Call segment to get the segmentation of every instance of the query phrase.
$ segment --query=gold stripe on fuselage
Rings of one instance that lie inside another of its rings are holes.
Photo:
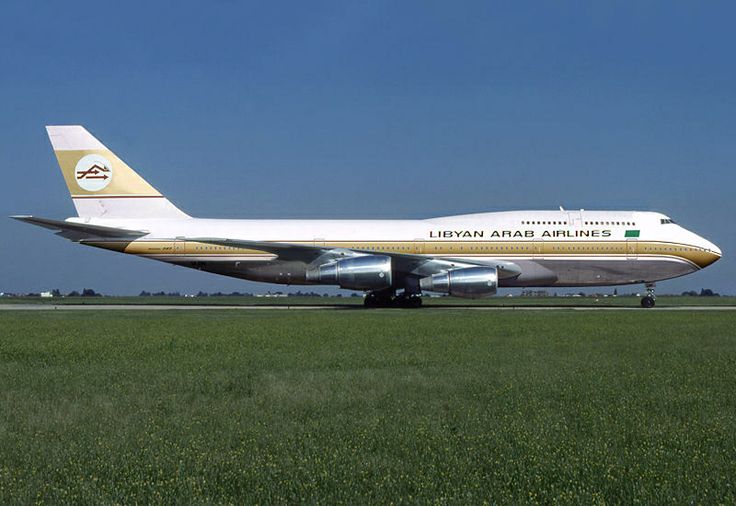
[[[319,243],[319,247],[352,249],[370,253],[391,253],[436,256],[495,257],[562,259],[573,257],[624,257],[635,258],[640,256],[648,258],[654,257],[675,258],[687,261],[702,269],[720,258],[717,254],[685,244],[651,241],[507,241],[417,241],[328,241]],[[84,244],[129,254],[155,257],[159,256],[206,257],[215,259],[229,256],[242,256],[274,257],[274,254],[253,249],[208,244],[190,241],[155,241],[139,240],[130,242],[112,241],[91,241]],[[314,245],[313,241],[285,241],[274,241],[276,243]]]

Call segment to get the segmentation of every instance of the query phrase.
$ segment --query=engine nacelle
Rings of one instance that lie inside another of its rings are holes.
[[[490,267],[469,267],[457,269],[420,279],[420,286],[422,290],[441,292],[460,297],[469,298],[477,298],[495,295],[498,285],[498,273],[496,268]]]
[[[342,288],[358,290],[377,290],[389,288],[392,284],[392,265],[390,257],[381,255],[367,255],[363,256],[352,257],[321,265],[317,268],[306,270],[306,280],[312,283],[338,285]]]

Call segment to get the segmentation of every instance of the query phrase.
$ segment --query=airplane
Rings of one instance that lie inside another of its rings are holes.
[[[717,245],[684,228],[665,215],[657,212],[568,210],[493,212],[411,220],[295,220],[209,219],[192,217],[179,209],[82,126],[46,126],[47,132],[78,215],[61,221],[25,215],[11,218],[56,231],[58,235],[80,244],[133,255],[236,278],[289,285],[329,285],[364,292],[366,307],[420,307],[424,291],[468,298],[494,296],[499,287],[577,287],[646,284],[641,307],[655,307],[655,283],[701,270],[723,256]]]

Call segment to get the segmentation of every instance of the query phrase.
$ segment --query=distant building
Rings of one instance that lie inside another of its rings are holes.
[[[51,298],[54,296],[52,292],[50,291],[45,291],[40,293],[40,297],[45,298]]]

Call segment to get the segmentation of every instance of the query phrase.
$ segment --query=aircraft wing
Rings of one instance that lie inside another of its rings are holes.
[[[434,257],[427,255],[422,255],[383,251],[379,252],[358,249],[334,248],[309,244],[300,244],[277,242],[243,240],[222,238],[193,238],[187,237],[185,240],[217,245],[250,249],[268,252],[273,254],[284,260],[299,260],[316,264],[325,263],[349,257],[369,255],[381,255],[391,257],[394,265],[397,270],[403,273],[422,277],[458,268],[477,266],[494,267],[498,270],[499,278],[515,278],[521,274],[521,269],[517,264],[507,261],[494,259],[483,261]]]
[[[11,216],[11,218],[45,228],[56,231],[57,235],[75,241],[79,241],[84,239],[101,238],[113,238],[128,239],[132,240],[148,234],[148,231],[135,230],[73,222],[21,215],[22,216]]]

